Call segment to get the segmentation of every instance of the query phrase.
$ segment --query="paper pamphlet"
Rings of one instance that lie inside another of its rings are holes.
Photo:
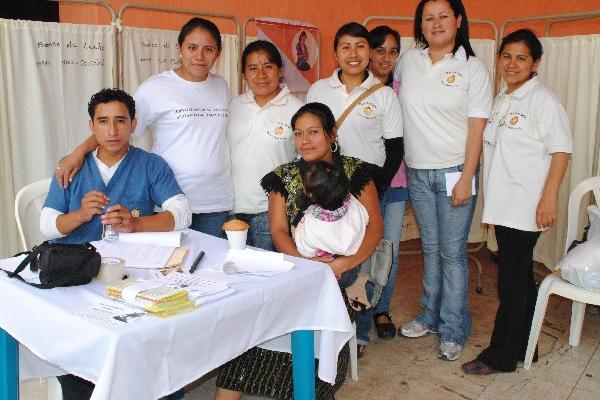
[[[181,246],[181,241],[182,231],[172,231],[170,232],[147,232],[125,233],[119,233],[119,242],[134,244],[145,244],[162,246],[177,247]]]
[[[163,268],[167,263],[174,251],[176,247],[154,245],[152,244],[133,244],[122,242],[120,238],[117,242],[96,241],[92,242],[102,257],[117,257],[125,260],[127,268],[141,268],[150,269]]]
[[[461,172],[448,172],[450,173],[445,173],[445,177],[446,185],[447,196],[452,196],[452,191],[454,187],[458,181],[461,175]],[[473,177],[472,182],[472,195],[476,195],[475,177]]]
[[[166,276],[164,276],[158,272],[154,272],[155,280],[171,286],[188,290],[190,299],[192,299],[198,304],[205,304],[232,295],[237,291],[229,286],[230,281],[226,276],[215,271],[215,274],[205,274],[204,269],[194,274],[173,272]]]
[[[137,281],[127,279],[106,286],[106,294],[112,298],[122,301],[134,307],[141,307],[151,315],[163,318],[167,318],[192,311],[198,308],[197,304],[193,302],[189,295],[189,291],[186,289],[169,285],[162,281],[156,279]]]
[[[123,326],[136,320],[147,314],[140,309],[131,307],[124,304],[120,304],[115,302],[104,301],[94,305],[87,309],[82,311],[78,311],[74,313],[76,315],[102,325],[112,327]]]

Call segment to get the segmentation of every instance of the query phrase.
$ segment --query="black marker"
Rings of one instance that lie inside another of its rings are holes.
[[[204,251],[200,251],[197,256],[192,265],[189,272],[191,275],[196,270],[201,260],[205,254],[205,252]]]

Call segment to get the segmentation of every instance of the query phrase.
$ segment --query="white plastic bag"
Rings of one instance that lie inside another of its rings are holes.
[[[600,291],[600,236],[596,236],[579,245],[567,253],[565,257],[559,261],[556,268],[560,270],[562,278],[575,285],[589,290]]]
[[[595,205],[590,205],[587,209],[589,219],[590,223],[590,228],[588,232],[588,240],[600,235],[600,209]]]

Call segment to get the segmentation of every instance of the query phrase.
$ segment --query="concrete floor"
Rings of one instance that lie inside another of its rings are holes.
[[[571,301],[554,296],[549,304],[539,344],[540,360],[528,371],[518,367],[517,372],[484,376],[467,376],[460,369],[460,363],[472,360],[488,343],[498,303],[496,292],[497,268],[484,249],[475,254],[482,263],[484,272],[483,294],[475,293],[477,267],[470,261],[471,272],[469,302],[473,318],[473,329],[462,358],[455,362],[440,361],[436,356],[437,336],[431,335],[416,339],[398,337],[388,341],[379,340],[372,331],[372,343],[358,365],[359,380],[355,382],[348,378],[336,395],[337,400],[455,399],[459,400],[480,399],[528,399],[585,400],[600,399],[600,314],[589,307],[585,318],[581,344],[576,347],[568,346]],[[401,256],[400,265],[390,312],[396,323],[403,323],[411,319],[419,310],[422,274],[422,256]],[[201,400],[214,398],[214,373],[189,386],[186,390],[186,399]],[[21,383],[21,400],[46,400],[46,380],[32,380]],[[419,248],[417,240],[401,244],[403,251]],[[258,400],[255,396],[244,398]]]

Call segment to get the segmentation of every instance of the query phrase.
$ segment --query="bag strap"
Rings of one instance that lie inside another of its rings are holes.
[[[37,262],[36,258],[44,248],[48,247],[49,241],[46,241],[41,244],[33,247],[32,251],[26,251],[18,253],[14,256],[19,256],[24,254],[28,254],[13,272],[2,269],[7,274],[9,278],[16,278],[26,283],[36,287],[40,287],[43,285],[34,284],[26,281],[19,275],[29,264],[33,262]]]
[[[37,246],[34,246],[32,250],[18,253],[14,256],[17,256],[27,254],[26,258],[23,260],[15,270],[11,272],[6,270],[9,278],[19,277],[20,279],[19,273],[23,271],[29,264],[33,262],[43,249],[44,249],[49,245],[49,241],[46,241],[41,244]]]
[[[339,129],[351,111],[362,101],[379,89],[385,86],[383,83],[378,83],[373,86],[361,94],[354,102],[350,104],[340,116],[336,122],[337,127],[339,131]]]

